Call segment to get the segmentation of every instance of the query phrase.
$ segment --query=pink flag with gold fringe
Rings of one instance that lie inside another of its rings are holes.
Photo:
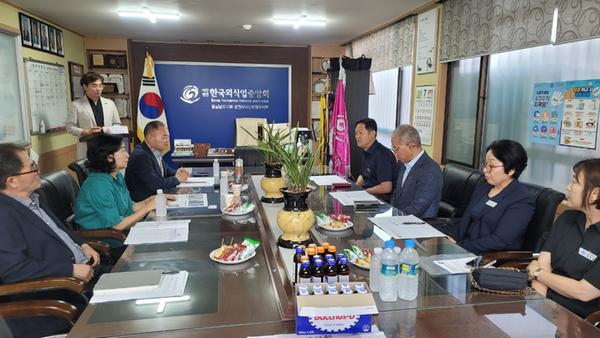
[[[347,177],[350,160],[348,123],[346,111],[344,87],[342,80],[338,80],[332,116],[330,126],[332,149],[331,164],[333,173],[339,176]]]

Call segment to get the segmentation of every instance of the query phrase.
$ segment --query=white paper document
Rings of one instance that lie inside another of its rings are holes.
[[[167,201],[167,208],[171,209],[174,208],[200,208],[208,206],[207,194],[203,193],[199,194],[181,194],[175,195],[177,200],[171,201]]]
[[[129,132],[128,127],[125,125],[112,125],[114,126],[106,127],[105,127],[107,132],[111,134],[128,134]]]
[[[348,183],[345,179],[336,175],[323,175],[319,176],[310,176],[310,180],[311,180],[320,186],[328,186],[337,183]]]
[[[463,273],[469,273],[472,268],[471,266],[465,265],[478,257],[467,257],[465,258],[450,259],[440,260],[434,260],[434,263],[445,270],[452,274]]]
[[[127,293],[119,292],[121,291],[111,292],[108,290],[98,294],[95,293],[89,303],[101,303],[115,301],[131,300],[155,298],[172,297],[183,295],[187,281],[188,275],[188,271],[180,271],[177,273],[163,273],[158,287],[149,290],[147,287],[137,289],[130,288]]]
[[[353,206],[355,201],[375,201],[379,203],[379,204],[383,204],[383,202],[379,201],[376,197],[370,194],[364,190],[357,191],[344,191],[330,192],[329,194],[343,205],[346,206]]]
[[[159,222],[141,222],[132,227],[124,243],[126,245],[151,244],[175,242],[184,242],[188,240],[189,230],[189,220],[185,221]]]
[[[407,216],[377,217],[372,217],[368,219],[378,226],[394,238],[399,239],[432,238],[433,237],[445,237],[446,235],[431,226],[414,215],[409,215]]]
[[[179,184],[177,187],[179,188],[192,187],[212,187],[214,184],[214,177],[189,177],[187,181]]]

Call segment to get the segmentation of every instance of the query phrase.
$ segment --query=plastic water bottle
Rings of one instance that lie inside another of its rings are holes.
[[[213,164],[213,169],[214,185],[216,185],[220,183],[219,169],[220,171],[218,159],[214,159]]]
[[[226,195],[228,192],[229,185],[228,180],[228,171],[221,171],[220,176],[219,186],[220,190],[220,195]]]
[[[155,210],[157,218],[158,217],[166,217],[167,213],[166,202],[166,197],[163,193],[163,189],[158,189],[157,192],[155,199],[156,206],[156,210]]]
[[[371,290],[374,292],[379,292],[379,278],[381,267],[381,256],[383,249],[380,247],[376,247],[370,261],[369,282]]]
[[[395,245],[393,240],[389,240],[385,242],[385,248],[382,253],[381,258],[381,271],[379,283],[379,292],[381,300],[387,302],[392,302],[397,300],[398,294],[397,286],[398,280],[398,258],[393,249]]]
[[[400,260],[402,263],[401,275],[398,292],[398,296],[402,299],[408,301],[412,301],[416,299],[418,294],[418,274],[419,256],[414,247],[415,245],[414,240],[405,240],[405,247],[400,256]]]

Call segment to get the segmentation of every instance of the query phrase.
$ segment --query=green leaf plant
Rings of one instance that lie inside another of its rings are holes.
[[[320,141],[316,152],[313,152],[306,147],[300,147],[295,144],[281,145],[275,148],[276,150],[277,157],[282,165],[283,170],[287,174],[288,186],[287,188],[288,192],[297,193],[303,193],[309,191],[309,179],[312,174],[314,166],[317,161],[319,152],[323,145]]]
[[[257,144],[252,146],[251,147],[262,152],[265,160],[265,165],[275,165],[282,164],[279,158],[279,149],[283,147],[286,141],[288,141],[292,131],[287,130],[275,129],[274,124],[275,123],[263,125],[263,137],[259,138],[242,126],[242,128],[245,132],[257,142]]]

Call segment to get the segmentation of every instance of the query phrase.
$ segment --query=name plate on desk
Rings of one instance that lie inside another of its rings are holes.
[[[235,152],[233,148],[210,148],[207,153],[207,157],[233,157],[235,156]]]

